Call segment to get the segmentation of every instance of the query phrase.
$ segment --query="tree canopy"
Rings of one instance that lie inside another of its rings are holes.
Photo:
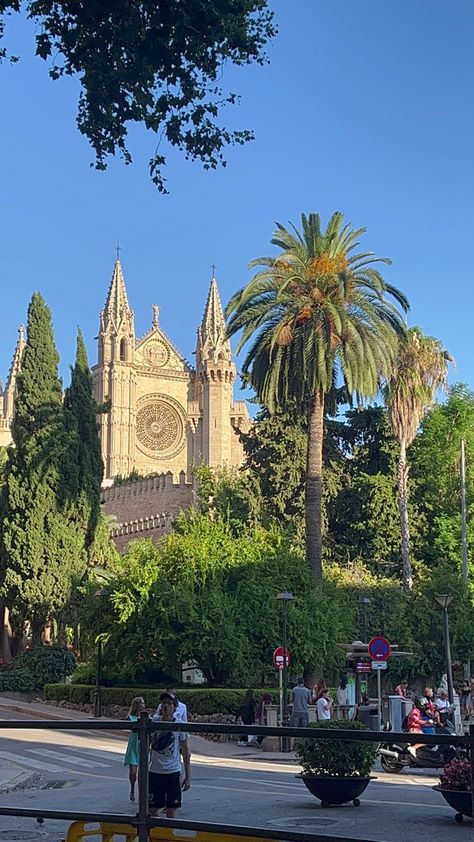
[[[167,161],[161,145],[177,148],[188,159],[201,161],[206,169],[225,165],[224,150],[230,144],[242,144],[254,138],[252,131],[225,128],[218,120],[222,107],[237,103],[239,96],[222,88],[221,79],[226,65],[262,64],[266,61],[265,45],[276,33],[273,14],[268,7],[268,0],[168,0],[98,0],[80,3],[75,0],[0,0],[0,37],[4,34],[6,15],[23,11],[37,25],[36,54],[49,63],[51,79],[57,80],[64,76],[78,76],[81,86],[77,119],[78,130],[86,137],[94,150],[96,169],[105,170],[109,157],[118,153],[128,165],[133,159],[126,143],[129,126],[139,122],[158,137],[157,149],[150,159],[150,176],[161,192],[167,192],[163,170]],[[0,59],[8,54],[4,46],[0,51]]]

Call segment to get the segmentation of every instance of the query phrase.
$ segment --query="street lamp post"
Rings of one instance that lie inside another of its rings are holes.
[[[441,594],[435,597],[436,602],[439,604],[443,611],[443,621],[444,637],[445,653],[447,676],[449,704],[454,704],[454,695],[452,671],[450,640],[449,626],[448,607],[454,598],[447,594]]]
[[[367,643],[367,607],[370,603],[369,597],[359,596],[358,603],[361,609],[362,617],[361,631],[362,639],[362,643]]]
[[[100,633],[97,638],[97,651],[96,674],[96,686],[94,706],[94,718],[100,718],[102,714],[101,685],[102,657],[102,639]],[[94,594],[100,599],[108,596],[108,590],[101,588]]]
[[[289,723],[288,716],[287,700],[288,692],[288,672],[287,649],[287,623],[288,603],[292,601],[294,597],[289,591],[284,591],[277,594],[276,599],[283,603],[283,638],[282,642],[283,650],[283,671],[282,669],[283,687],[282,726],[287,727]],[[282,736],[282,750],[285,752],[290,751],[290,741],[288,737]]]

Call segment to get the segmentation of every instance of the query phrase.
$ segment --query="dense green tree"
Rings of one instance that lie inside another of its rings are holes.
[[[18,632],[26,620],[31,623],[34,641],[38,642],[45,622],[67,603],[75,579],[82,574],[85,562],[83,539],[73,520],[70,503],[66,500],[64,468],[68,452],[68,437],[64,422],[61,382],[58,376],[58,356],[54,342],[50,312],[40,294],[34,293],[28,311],[28,332],[21,373],[18,377],[14,419],[12,425],[13,447],[9,449],[5,480],[0,501],[1,534],[0,553],[0,594],[9,608]]]
[[[385,282],[376,265],[389,260],[356,251],[359,237],[366,229],[355,230],[343,223],[343,214],[335,213],[323,231],[318,214],[302,215],[302,233],[293,226],[291,232],[279,224],[271,242],[281,250],[277,256],[259,258],[250,263],[251,268],[261,267],[246,287],[233,296],[227,307],[230,335],[242,330],[239,351],[252,339],[242,370],[254,388],[261,403],[271,411],[287,408],[288,404],[308,405],[308,428],[305,497],[305,524],[307,561],[318,581],[322,575],[322,519],[323,439],[325,402],[341,378],[349,395],[372,398],[377,392],[381,375],[387,374],[396,353],[398,338],[404,334],[404,326],[398,307],[408,308],[407,300],[399,290]]]
[[[228,144],[241,144],[253,138],[252,131],[227,129],[217,122],[221,109],[238,101],[238,95],[223,91],[220,82],[225,65],[263,64],[265,60],[264,47],[276,31],[267,0],[168,0],[106,0],[82,3],[71,0],[0,0],[0,16],[23,10],[36,26],[36,54],[50,63],[50,76],[54,81],[68,75],[78,77],[81,87],[77,122],[80,132],[86,136],[95,152],[97,169],[105,169],[108,156],[119,153],[128,165],[132,159],[126,143],[129,125],[139,123],[158,136],[160,142],[150,161],[150,175],[160,191],[166,192],[163,171],[166,160],[159,145],[163,139],[190,159],[202,161],[206,170],[225,163],[223,151]],[[0,18],[0,38],[4,29],[4,19]],[[0,48],[0,59],[7,54]]]
[[[440,341],[432,337],[425,336],[418,327],[410,329],[400,341],[397,357],[387,380],[385,392],[390,422],[400,447],[397,472],[401,538],[402,576],[403,586],[409,591],[413,585],[408,508],[408,485],[409,465],[407,459],[407,448],[412,444],[424,414],[434,401],[437,391],[446,385],[448,362],[452,359]]]
[[[93,397],[92,377],[89,367],[86,350],[82,334],[79,329],[77,339],[77,345],[75,365],[72,369],[71,383],[65,394],[64,406],[67,422],[70,428],[71,460],[75,467],[75,474],[72,478],[70,495],[77,512],[79,521],[85,533],[85,544],[87,548],[93,543],[100,515],[100,493],[103,471],[98,432],[97,416],[99,408]]]
[[[198,482],[197,490],[198,502],[200,511],[213,517],[217,515],[227,521],[233,531],[238,532],[246,525],[253,527],[260,523],[263,517],[261,496],[256,475],[229,467],[213,470],[206,465],[194,466],[193,472]]]
[[[446,402],[435,405],[426,415],[411,450],[412,475],[415,486],[414,496],[423,518],[423,530],[420,556],[425,564],[431,567],[442,559],[448,560],[455,569],[460,571],[462,555],[461,538],[461,486],[460,463],[461,439],[465,441],[466,457],[467,525],[468,557],[471,566],[474,553],[474,530],[472,526],[474,519],[474,393],[461,383],[451,388]]]

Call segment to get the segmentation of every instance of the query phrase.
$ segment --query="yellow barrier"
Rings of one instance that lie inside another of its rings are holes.
[[[101,842],[137,842],[138,838],[136,829],[132,825],[122,824],[79,822],[74,822],[70,827],[67,834],[66,842],[82,842],[88,838],[100,839]],[[261,838],[257,837],[229,835],[216,832],[202,832],[162,827],[149,829],[149,840],[165,840],[165,842],[202,842],[262,842]],[[277,840],[266,840],[266,842],[277,842]]]

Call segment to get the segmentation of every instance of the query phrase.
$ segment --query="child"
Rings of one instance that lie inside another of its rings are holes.
[[[124,765],[129,767],[130,795],[130,800],[135,802],[135,787],[137,776],[137,770],[139,763],[139,743],[138,732],[130,731],[127,747],[124,760]],[[127,718],[133,722],[137,722],[141,714],[145,709],[145,702],[143,697],[135,697],[132,701]]]

